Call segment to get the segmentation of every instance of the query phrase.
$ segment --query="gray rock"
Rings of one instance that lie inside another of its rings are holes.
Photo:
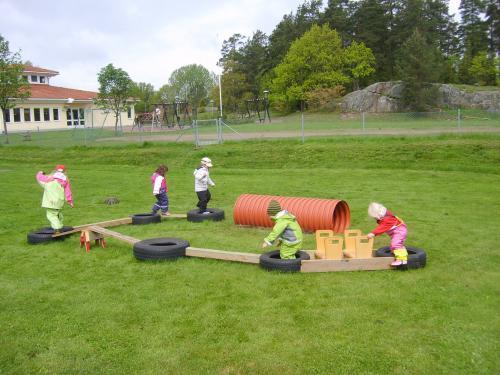
[[[404,86],[399,80],[394,82],[379,82],[371,85],[361,90],[355,91],[344,96],[340,101],[340,108],[342,112],[396,112],[404,110],[401,100],[402,91]],[[466,108],[476,108],[491,111],[500,111],[500,89],[491,91],[483,91],[468,93],[453,86],[445,84],[439,84],[439,96],[436,104],[440,107],[455,108],[459,107]]]

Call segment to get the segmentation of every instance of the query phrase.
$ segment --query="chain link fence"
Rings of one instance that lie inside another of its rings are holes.
[[[61,130],[45,131],[41,130],[25,132],[17,131],[11,126],[9,130],[9,144],[14,145],[32,145],[50,147],[85,146],[127,143],[162,142],[191,142],[197,147],[212,144],[219,144],[225,141],[235,141],[247,139],[294,138],[304,142],[311,137],[318,137],[378,135],[420,135],[446,133],[477,132],[500,132],[500,112],[493,112],[475,109],[459,109],[417,113],[319,113],[303,112],[281,117],[272,117],[271,121],[262,122],[251,118],[241,119],[237,121],[216,118],[199,120],[184,124],[168,125],[145,123],[138,126],[117,127],[107,127],[88,121],[82,126]],[[1,133],[0,142],[5,145],[5,134]]]

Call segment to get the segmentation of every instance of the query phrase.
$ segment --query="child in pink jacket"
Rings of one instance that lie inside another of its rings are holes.
[[[168,216],[170,215],[168,211],[169,207],[169,201],[167,193],[168,192],[168,188],[166,183],[166,179],[165,175],[168,170],[168,167],[164,165],[160,165],[156,170],[151,177],[151,182],[153,186],[153,194],[157,199],[156,203],[152,206],[152,213],[155,214],[161,209],[161,216]]]
[[[59,232],[63,226],[63,219],[62,210],[65,200],[72,207],[74,207],[72,194],[69,180],[65,174],[65,165],[57,165],[55,172],[49,175],[45,175],[41,170],[37,173],[36,178],[38,182],[44,189],[44,193],[42,201],[42,207],[46,209],[46,216],[55,232]]]
[[[407,266],[408,254],[405,244],[407,236],[407,227],[403,220],[396,216],[384,206],[375,202],[371,202],[368,209],[368,214],[377,221],[378,226],[367,235],[368,239],[386,232],[391,238],[390,250],[394,255],[395,259],[391,264],[392,267]]]

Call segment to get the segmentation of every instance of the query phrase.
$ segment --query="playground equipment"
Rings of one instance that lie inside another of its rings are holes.
[[[343,200],[296,197],[287,197],[264,195],[244,194],[239,196],[235,204],[233,212],[234,224],[251,226],[272,227],[273,223],[267,214],[267,208],[270,201],[275,200],[279,202],[282,208],[287,210],[294,214],[298,222],[303,230],[311,232],[327,229],[336,232],[342,232],[350,226],[350,212],[348,204]]]
[[[199,221],[203,218],[189,217],[192,213],[187,214],[172,214],[166,217],[152,214],[139,214],[128,217],[72,227],[64,227],[62,233],[54,234],[50,227],[28,234],[28,243],[38,243],[62,239],[80,231],[80,247],[85,247],[86,252],[90,252],[92,242],[106,248],[106,238],[110,237],[124,242],[133,246],[133,255],[140,260],[156,260],[175,259],[181,257],[198,257],[257,264],[268,270],[278,270],[286,272],[325,272],[391,269],[391,264],[394,259],[388,246],[378,249],[373,257],[373,239],[368,239],[358,230],[343,229],[343,237],[338,235],[339,230],[321,229],[316,231],[316,249],[300,251],[296,254],[296,259],[279,259],[279,249],[262,254],[191,247],[188,241],[177,238],[157,238],[142,240],[113,231],[106,228],[129,224],[148,224],[178,218]],[[321,222],[323,215],[329,215],[330,219],[324,221],[332,227],[347,227],[349,223],[349,209],[345,202],[337,200],[332,209],[330,200],[322,199],[326,214],[317,206],[312,205],[312,211],[308,211],[305,217],[314,223]],[[251,214],[260,218],[260,206],[265,198],[278,200],[286,209],[288,203],[304,202],[299,198],[247,195],[256,199],[260,197],[252,214],[244,210],[236,213],[239,201],[249,203],[245,198],[241,201],[241,195],[236,203],[234,216],[242,215],[247,219]],[[423,250],[408,246],[408,269],[425,267],[426,255]],[[211,209],[215,211],[204,220],[218,221],[224,218],[223,210]],[[341,207],[337,224],[333,219],[337,205]],[[319,217],[314,220],[314,212]],[[265,222],[259,225],[266,226]],[[302,198],[308,200],[315,198]]]
[[[269,106],[268,91],[264,91],[264,98],[256,98],[248,100],[245,100],[245,104],[246,112],[249,118],[253,117],[253,116],[257,115],[260,123],[266,122],[266,116],[269,122],[271,122],[271,119],[269,110]],[[262,111],[262,116],[260,115]]]

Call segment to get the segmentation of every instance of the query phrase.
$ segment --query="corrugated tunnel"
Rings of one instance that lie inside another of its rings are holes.
[[[339,234],[349,227],[350,223],[350,212],[348,204],[344,200],[297,197],[288,197],[264,195],[244,194],[238,197],[233,210],[234,224],[265,227],[272,227],[273,223],[267,214],[267,208],[270,201],[275,200],[279,202],[282,208],[288,210],[296,216],[298,222],[304,231],[312,232],[318,230],[330,229]]]

